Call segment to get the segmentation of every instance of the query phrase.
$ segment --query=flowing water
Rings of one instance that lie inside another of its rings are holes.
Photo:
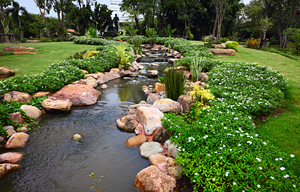
[[[106,90],[97,89],[102,93],[97,103],[91,106],[77,107],[72,107],[71,112],[63,114],[54,114],[43,116],[38,125],[40,128],[30,131],[30,139],[27,145],[22,149],[14,150],[24,153],[24,157],[19,163],[21,166],[15,171],[7,175],[0,179],[0,192],[7,192],[80,192],[91,191],[93,179],[88,176],[93,172],[97,181],[102,174],[103,178],[99,183],[102,192],[127,192],[138,191],[134,186],[136,174],[141,170],[149,166],[149,161],[141,157],[139,153],[139,147],[131,148],[125,146],[124,142],[135,134],[120,131],[116,126],[116,120],[125,115],[128,106],[147,99],[141,91],[142,85],[154,85],[158,78],[148,78],[146,74],[148,69],[159,69],[161,72],[167,62],[156,62],[160,66],[151,68],[150,63],[154,62],[154,59],[147,58],[140,61],[145,68],[137,78],[133,80],[128,80],[118,79],[107,83],[108,87]],[[84,140],[82,144],[77,144],[71,141],[71,137],[78,132],[84,136]]]

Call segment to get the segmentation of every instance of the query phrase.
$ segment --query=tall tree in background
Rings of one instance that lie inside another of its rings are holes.
[[[141,1],[139,0],[123,0],[121,5],[120,7],[121,11],[125,11],[132,15],[133,15],[135,21],[136,27],[140,33],[141,31],[141,30],[138,17],[139,11],[141,9],[139,9]]]
[[[4,9],[5,8],[10,5],[11,5],[12,1],[13,0],[0,0],[0,9],[1,19],[1,23],[4,23],[5,18]],[[8,36],[5,36],[6,43],[9,43],[10,42]],[[7,32],[5,28],[7,26],[3,26],[4,33],[8,33]]]
[[[65,26],[65,12],[67,12],[71,9],[71,5],[73,5],[72,0],[54,0],[53,2],[53,6],[54,10],[57,14],[58,18],[59,26],[60,27],[59,30],[58,30],[61,36],[65,36],[66,31]]]
[[[215,36],[216,25],[218,27],[217,34],[217,39],[220,39],[221,37],[221,27],[224,13],[226,9],[227,8],[223,8],[225,7],[226,0],[214,0],[213,2],[215,6],[216,12],[216,18],[212,34],[212,38],[216,37]]]
[[[45,18],[46,10],[49,15],[49,13],[51,8],[51,4],[52,2],[48,0],[33,0],[39,9],[40,13],[42,17],[42,21],[44,25],[45,23]]]
[[[99,4],[96,2],[94,6],[94,11],[92,11],[92,18],[94,23],[98,23],[96,25],[97,30],[98,30],[102,33],[109,24],[108,22],[111,17],[112,11],[113,10],[108,9],[108,6],[104,4]]]
[[[13,2],[13,6],[14,7],[8,8],[4,11],[8,14],[12,14],[12,16],[14,19],[18,24],[20,31],[20,38],[23,39],[23,32],[21,28],[22,28],[21,22],[20,19],[19,12],[20,12],[26,16],[30,18],[30,16],[25,7],[21,6],[20,6],[18,2]]]

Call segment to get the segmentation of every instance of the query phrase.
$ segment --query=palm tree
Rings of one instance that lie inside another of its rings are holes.
[[[21,6],[20,6],[18,2],[13,2],[13,7],[9,8],[8,8],[5,10],[6,14],[10,14],[11,13],[13,18],[14,18],[15,22],[16,20],[18,24],[20,29],[20,38],[23,39],[23,34],[21,30],[21,23],[19,13],[20,12],[31,19],[31,18],[25,7]]]

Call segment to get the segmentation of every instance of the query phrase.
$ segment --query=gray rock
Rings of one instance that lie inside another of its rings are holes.
[[[133,105],[130,105],[127,110],[126,115],[132,115],[136,114],[137,110],[137,108],[143,106],[150,107],[153,105],[149,104],[137,104]]]
[[[177,102],[170,99],[160,99],[156,101],[155,101],[153,105],[153,107],[157,107],[160,111],[165,112],[169,112],[173,113],[178,114],[181,112],[181,105]]]
[[[177,145],[176,145],[169,140],[168,140],[164,143],[164,147],[168,149],[168,156],[171,157],[172,157],[176,159],[177,155]]]
[[[147,159],[152,155],[153,155],[163,152],[163,149],[159,143],[155,142],[146,142],[141,145],[139,150],[141,155],[143,158],[147,158]]]
[[[147,73],[149,77],[156,77],[158,75],[158,71],[156,70],[148,70],[148,72]]]
[[[161,96],[157,93],[150,93],[147,98],[147,101],[146,102],[150,104],[152,104],[157,100],[159,100]]]

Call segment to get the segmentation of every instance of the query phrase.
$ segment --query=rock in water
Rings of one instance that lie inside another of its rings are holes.
[[[6,153],[0,154],[0,163],[15,163],[22,159],[23,155],[24,157],[23,153],[17,152],[8,152]]]
[[[165,143],[165,141],[166,141],[172,136],[172,132],[169,130],[162,127],[161,128],[157,128],[159,129],[154,133],[153,140],[154,141],[161,143]]]
[[[24,147],[29,139],[29,135],[25,133],[21,132],[22,133],[16,133],[9,138],[5,146],[6,149],[22,147]]]
[[[82,143],[83,141],[83,136],[80,134],[74,134],[72,137],[72,141],[77,142],[78,142]]]
[[[72,103],[71,102],[69,99],[60,99],[52,98],[53,97],[43,100],[42,105],[43,108],[48,111],[54,111],[67,112],[71,110]]]
[[[72,84],[68,84],[70,85],[67,85],[54,94],[53,97],[55,97],[59,99],[69,99],[75,107],[76,106],[91,105],[96,103],[98,99],[98,98],[101,94],[101,93],[90,86],[88,85]]]
[[[144,192],[172,192],[176,191],[176,180],[159,169],[158,167],[152,165],[142,170],[137,174],[135,182],[135,187],[140,190]]]
[[[138,121],[143,125],[146,135],[151,135],[154,131],[156,129],[160,127],[162,127],[161,120],[162,116],[163,118],[163,113],[156,108],[152,107],[148,107],[142,106],[137,108],[137,112],[136,113]]]
[[[157,100],[159,100],[161,96],[157,93],[150,93],[147,98],[147,101],[146,102],[150,104],[152,104]]]
[[[138,124],[139,123],[135,120],[134,116],[130,115],[127,115],[123,117],[118,119],[116,122],[119,129],[121,129],[125,131],[134,132],[134,130]]]
[[[35,106],[27,105],[23,105],[19,108],[22,110],[30,117],[34,119],[39,119],[37,118],[41,117],[42,113],[42,111],[36,107]]]
[[[125,146],[130,147],[136,147],[146,142],[147,140],[146,136],[142,135],[139,135],[132,137],[125,141]]]
[[[163,152],[163,149],[159,143],[155,142],[146,142],[141,145],[139,150],[142,157],[144,158],[148,158],[152,155],[153,155]]]
[[[15,164],[3,163],[5,164],[0,164],[0,178],[3,177],[3,176],[11,171],[15,170],[16,169],[20,166],[19,164]]]

